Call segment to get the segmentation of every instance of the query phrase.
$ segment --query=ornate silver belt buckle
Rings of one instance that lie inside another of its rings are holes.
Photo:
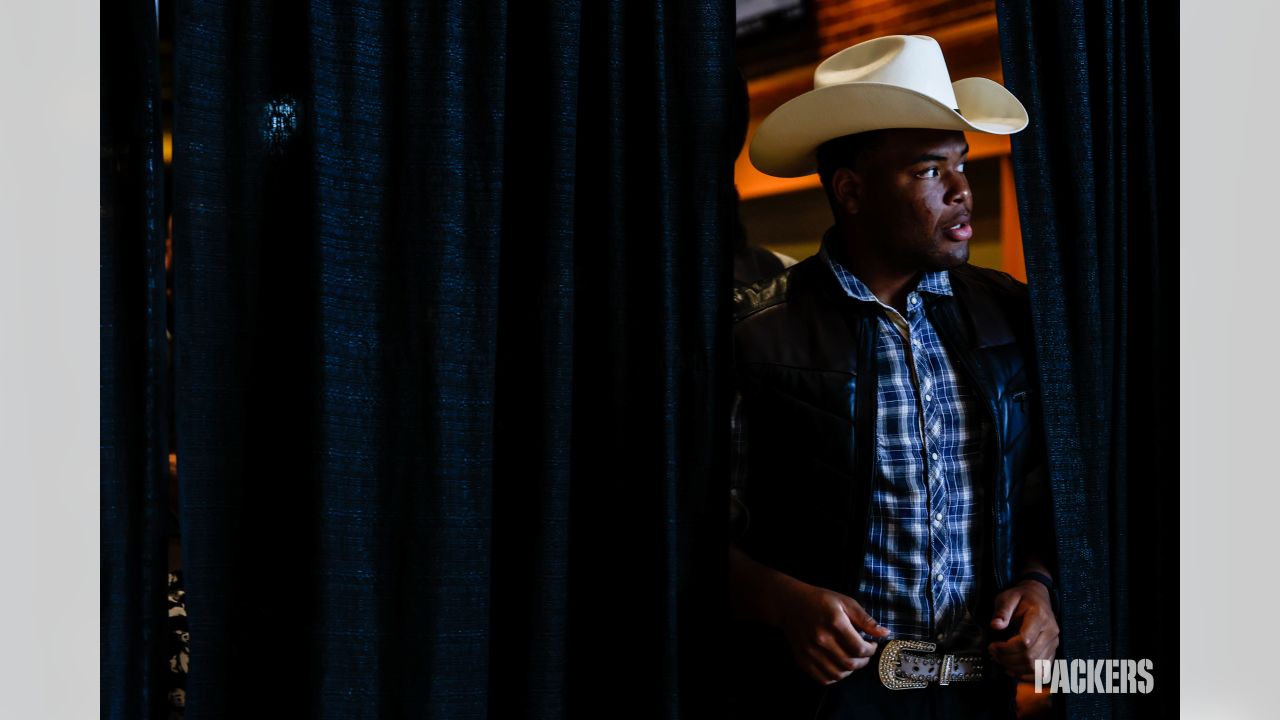
[[[929,680],[915,680],[899,676],[896,671],[899,666],[900,654],[904,651],[918,651],[928,653],[933,653],[937,647],[934,643],[919,641],[894,639],[887,642],[882,650],[878,666],[879,678],[885,687],[892,690],[917,689],[928,687]]]

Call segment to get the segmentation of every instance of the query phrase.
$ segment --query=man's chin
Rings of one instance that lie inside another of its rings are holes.
[[[931,271],[951,270],[964,264],[968,261],[970,254],[968,244],[964,242],[963,247],[951,249],[950,252],[939,253],[931,257],[930,267],[926,268]]]

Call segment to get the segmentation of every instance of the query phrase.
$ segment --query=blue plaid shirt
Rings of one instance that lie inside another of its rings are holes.
[[[889,627],[895,637],[934,641],[953,651],[976,650],[981,644],[981,627],[974,619],[978,580],[976,535],[981,528],[981,455],[980,408],[976,394],[960,380],[923,308],[922,293],[951,296],[949,276],[945,271],[925,273],[907,299],[907,316],[879,301],[864,284],[832,258],[824,248],[820,253],[850,297],[879,305],[876,458],[864,569],[856,598],[874,619]]]
[[[906,316],[879,301],[863,283],[829,256],[824,247],[819,253],[850,297],[879,306],[876,460],[863,573],[855,599],[897,638],[930,641],[953,653],[976,651],[982,646],[982,628],[975,616],[980,569],[976,562],[981,525],[981,413],[978,397],[959,378],[925,312],[921,294],[952,295],[949,276],[945,271],[926,273],[908,296]],[[745,473],[746,430],[736,406],[734,414],[735,480]],[[732,505],[737,511],[750,501],[735,495]]]

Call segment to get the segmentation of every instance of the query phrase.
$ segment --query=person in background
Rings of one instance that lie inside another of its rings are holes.
[[[733,230],[734,287],[742,287],[773,276],[795,263],[795,259],[784,254],[751,244],[741,218],[740,208],[741,200],[735,184],[735,222]],[[731,119],[734,127],[736,142],[731,145],[735,153],[745,146],[749,121],[749,95],[745,78],[738,72],[731,110]]]

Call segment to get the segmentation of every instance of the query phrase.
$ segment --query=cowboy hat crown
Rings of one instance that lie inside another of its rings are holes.
[[[821,63],[814,72],[814,89],[781,105],[763,121],[753,138],[749,153],[752,162],[761,172],[780,177],[798,177],[816,171],[816,149],[823,143],[837,137],[880,129],[909,128],[956,130],[995,134],[1012,134],[1026,127],[1029,118],[1020,102],[1000,84],[979,76],[952,82],[938,42],[931,37],[896,35],[867,41],[842,50]]]

